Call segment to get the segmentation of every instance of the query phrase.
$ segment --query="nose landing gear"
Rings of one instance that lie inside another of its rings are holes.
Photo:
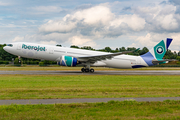
[[[94,71],[94,69],[92,67],[91,69],[87,68],[82,68],[81,71],[83,72],[87,72],[85,73],[89,72],[93,73]]]

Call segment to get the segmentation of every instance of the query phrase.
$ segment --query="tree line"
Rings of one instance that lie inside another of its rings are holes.
[[[70,47],[70,48],[83,49],[96,51],[109,52],[113,53],[127,51],[133,51],[137,49],[133,47],[124,48],[126,47],[124,47],[113,49],[109,48],[111,47],[106,47],[102,49],[97,49],[97,50],[89,46],[80,47],[73,45],[71,46]],[[0,64],[7,64],[13,60],[11,59],[14,59],[14,63],[17,64],[19,63],[19,59],[18,57],[7,52],[2,48],[7,45],[5,44],[1,45],[0,43]],[[23,64],[39,64],[41,61],[41,64],[56,64],[56,62],[50,61],[43,61],[35,59],[23,58],[21,58],[21,63],[23,60]],[[168,49],[164,57],[164,59],[176,59],[180,61],[180,50],[178,53],[174,52],[172,52],[172,51]],[[145,47],[141,49],[136,52],[130,53],[129,54],[129,55],[133,55],[137,56],[142,55],[148,52],[149,51],[147,47]],[[61,47],[61,45],[57,45],[55,46]]]

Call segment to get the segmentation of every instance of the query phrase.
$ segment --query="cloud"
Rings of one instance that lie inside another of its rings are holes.
[[[8,6],[12,4],[9,3],[1,2],[0,0],[0,6]]]
[[[105,25],[113,18],[113,14],[108,7],[102,6],[95,6],[87,9],[83,9],[85,10],[75,12],[73,15],[69,15],[65,16],[64,20],[65,19],[68,20],[68,19],[81,21],[85,24],[98,26],[96,25],[100,24]]]
[[[63,10],[62,9],[61,7],[53,6],[38,6],[29,8],[27,9],[31,10],[32,15],[33,14],[45,14],[54,13],[58,13]]]
[[[96,43],[92,40],[88,38],[84,38],[83,36],[74,36],[70,38],[69,39],[69,43],[70,41],[71,45],[82,46],[88,46],[95,47],[96,45]]]
[[[72,32],[72,30],[81,31],[88,30],[92,29],[91,30],[90,32],[95,29],[98,30],[96,29],[100,26],[106,26],[112,18],[113,17],[113,13],[111,13],[110,9],[106,7],[102,6],[97,6],[86,9],[80,10],[79,10],[72,14],[68,14],[61,20],[51,20],[49,21],[45,24],[40,27],[39,30],[41,32],[49,33],[54,32],[58,32],[63,33]]]
[[[40,32],[51,33],[55,32],[64,33],[71,32],[76,26],[76,22],[69,21],[67,22],[62,20],[60,21],[57,20],[53,21],[55,20],[51,20],[49,21],[45,24],[40,27],[39,30]]]
[[[40,41],[41,44],[50,45],[57,45],[57,42],[55,41]]]
[[[134,14],[138,14],[140,16],[145,19],[146,23],[146,30],[153,32],[159,32],[157,33],[168,32],[178,32],[180,30],[179,27],[179,23],[180,21],[179,16],[176,12],[177,7],[173,5],[169,4],[160,4],[160,5],[145,7],[137,7],[132,9],[132,12],[133,10]]]
[[[76,10],[81,10],[89,8],[93,7],[92,6],[92,4],[82,4],[84,5],[80,5],[76,7]]]
[[[122,15],[118,17],[120,18],[117,18],[111,22],[110,27],[116,27],[114,28],[121,26],[123,29],[123,24],[125,24],[127,25],[124,25],[124,29],[126,29],[125,27],[129,27],[131,30],[135,31],[139,31],[143,29],[144,29],[146,23],[145,20],[137,15],[133,14],[134,15]]]
[[[126,48],[132,48],[133,47],[138,48],[138,45],[135,43],[133,43]]]
[[[155,45],[157,43],[155,42],[157,39],[158,42],[163,38],[159,39],[157,38],[160,38],[156,36],[158,35],[154,36],[154,34],[148,33],[147,32],[146,36],[136,36],[138,37],[134,40],[137,42],[141,44],[141,46],[145,46],[150,48],[151,47]],[[147,43],[148,43],[148,44],[147,45]]]
[[[137,45],[138,43],[138,46],[143,46],[143,47],[145,46],[149,48],[150,50],[153,47],[162,40],[166,40],[168,38],[172,38],[173,40],[169,49],[173,50],[174,51],[179,51],[180,47],[180,32],[178,33],[147,33],[146,35],[136,36],[130,36],[132,37],[130,38],[135,40],[135,43],[132,43],[133,46],[133,44]]]
[[[116,46],[121,48],[121,45],[117,45],[114,41],[121,43],[125,46],[151,47],[155,45],[160,40],[164,39],[168,37],[174,37],[175,39],[173,43],[173,49],[179,49],[178,44],[179,46],[180,41],[178,40],[180,28],[180,4],[175,0],[164,1],[162,0],[142,1],[141,3],[137,3],[131,0],[132,1],[123,1],[109,2],[103,3],[97,2],[96,4],[85,2],[85,4],[77,4],[72,7],[65,7],[60,5],[54,4],[35,4],[28,6],[19,13],[21,14],[14,15],[10,18],[6,16],[2,16],[1,20],[8,20],[3,23],[1,23],[2,29],[9,31],[10,28],[17,32],[10,39],[14,41],[40,42],[45,42],[50,44],[54,42],[62,44],[66,44],[66,46],[74,44],[82,46],[86,45],[97,46],[97,43],[103,46],[111,45],[110,47]],[[27,18],[21,20],[17,20],[20,15]],[[61,12],[67,10],[65,14]],[[4,14],[10,16],[13,14]],[[20,11],[16,10],[15,13],[17,13]],[[118,39],[123,37],[123,39]],[[12,19],[11,21],[8,19]],[[132,39],[128,38],[132,37]]]
[[[24,37],[16,36],[18,37],[16,37],[11,41],[15,42],[19,42],[24,40]]]
[[[47,35],[42,34],[26,35],[24,37],[22,36],[17,36],[11,41],[15,42],[19,42],[22,41],[27,42],[40,43],[44,42],[42,43],[50,43],[48,44],[52,43],[54,45],[56,41],[56,43],[61,43],[59,44],[66,42],[69,38],[66,36],[70,36],[68,34],[64,35],[65,34],[56,33],[52,33],[50,34],[45,34]],[[54,41],[55,41],[54,44],[53,41]],[[51,42],[49,42],[50,40]]]
[[[179,27],[180,19],[180,15],[176,14],[177,7],[167,2],[163,4],[160,4],[143,7],[137,6],[128,7],[127,10],[131,12],[131,14],[119,14],[112,12],[111,8],[113,4],[106,3],[94,6],[91,5],[81,6],[70,14],[65,15],[62,19],[56,20],[50,20],[46,23],[40,26],[39,29],[40,34],[46,36],[44,37],[42,36],[38,38],[46,39],[50,38],[49,39],[53,40],[52,37],[58,41],[65,42],[65,40],[59,40],[55,37],[60,37],[60,36],[69,34],[66,38],[70,44],[78,45],[82,46],[87,45],[95,46],[97,44],[93,40],[113,38],[116,38],[123,35],[129,35],[137,33],[138,34],[145,34],[142,36],[136,36],[134,40],[138,43],[133,43],[129,46],[133,45],[136,46],[143,46],[152,47],[158,41],[163,38],[170,37],[166,34],[173,32],[177,33],[180,29]],[[55,34],[55,33],[60,35],[56,36]],[[123,7],[121,11],[124,11]],[[54,37],[51,35],[55,35]]]
[[[174,18],[173,14],[168,14],[170,15],[161,16],[157,18],[157,21],[161,27],[165,30],[177,30],[175,29],[179,28],[179,23],[178,25],[177,19]]]
[[[127,32],[128,31],[135,31],[135,32],[143,30],[145,26],[145,20],[139,16],[134,14],[130,15],[116,15],[111,11],[109,7],[100,5],[98,6],[94,6],[89,8],[78,10],[71,14],[67,14],[63,19],[59,20],[51,20],[41,26],[40,26],[39,30],[41,33],[45,33],[45,34],[54,32],[65,33],[70,33],[74,32],[75,33],[79,33],[85,36],[96,36],[97,34],[97,38],[101,36],[102,37],[116,37],[121,35]]]
[[[180,5],[180,1],[178,0],[169,0],[169,2],[174,4],[175,5]]]

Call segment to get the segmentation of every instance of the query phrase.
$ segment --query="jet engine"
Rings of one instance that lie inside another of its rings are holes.
[[[62,56],[60,60],[60,62],[58,62],[58,65],[65,66],[72,67],[77,65],[77,58],[72,57],[68,56]]]

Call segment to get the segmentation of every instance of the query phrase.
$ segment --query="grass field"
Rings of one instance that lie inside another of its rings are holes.
[[[127,101],[119,102],[115,101],[111,101],[107,103],[92,103],[70,104],[65,104],[43,105],[10,105],[8,106],[4,105],[0,106],[0,119],[3,120],[45,120],[43,119],[50,120],[69,120],[73,119],[78,120],[95,120],[93,119],[100,120],[136,120],[140,119],[147,120],[151,119],[168,120],[179,120],[180,118],[180,101],[175,101],[153,102],[145,102]]]
[[[73,75],[19,75],[0,75],[0,99],[34,99],[57,98],[109,98],[132,97],[180,97],[180,76],[162,76],[140,75],[127,75],[129,76],[121,75],[105,75],[103,76],[99,75],[91,76],[85,75],[83,76]]]
[[[180,75],[175,76],[159,75],[154,76],[152,75],[104,75],[102,76],[100,75],[51,75],[0,75],[0,99],[36,99],[57,98],[61,99],[66,98],[108,98],[131,97],[176,97],[180,96]],[[69,104],[35,105],[0,105],[0,119],[5,120],[49,120],[69,120],[73,119],[80,120],[90,120],[94,119],[99,120],[132,120],[142,119],[146,120],[149,119],[172,120],[180,120],[180,101],[170,101],[169,100],[162,102],[147,102],[125,101],[119,102],[115,101],[111,101],[107,103],[87,103]],[[6,71],[7,70],[59,70],[59,67],[15,67],[7,67]],[[64,67],[60,68],[60,70],[72,70],[72,69]],[[80,68],[73,68],[74,70],[78,70]],[[111,68],[106,68],[105,70],[109,69],[115,70]],[[105,68],[99,68],[99,70],[104,69]]]

